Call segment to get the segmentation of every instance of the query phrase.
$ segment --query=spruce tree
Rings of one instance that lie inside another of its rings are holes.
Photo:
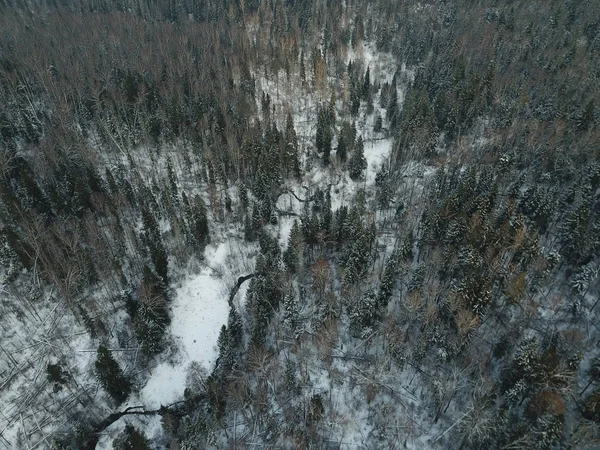
[[[397,280],[398,274],[398,256],[395,250],[387,261],[381,281],[381,284],[378,299],[379,307],[382,309],[386,307],[388,302],[392,295],[393,290]]]
[[[232,348],[237,348],[241,345],[243,336],[243,326],[241,318],[235,307],[231,307],[229,312],[228,319],[227,328],[229,332],[229,337]]]
[[[100,345],[97,352],[97,358],[95,364],[96,372],[99,380],[102,386],[111,396],[119,404],[125,400],[131,391],[131,383],[124,375],[121,369],[109,349],[102,345]]]
[[[161,278],[163,283],[168,284],[168,259],[166,251],[163,244],[157,221],[151,211],[146,206],[142,210],[142,221],[145,235],[144,235],[146,244],[150,253],[150,257],[154,265],[156,272]]]
[[[346,139],[344,135],[340,134],[338,138],[338,143],[336,151],[336,155],[338,159],[342,162],[345,162],[347,158],[347,148]]]
[[[140,286],[138,294],[138,300],[136,304],[134,320],[134,333],[136,338],[147,355],[153,355],[159,352],[163,347],[163,340],[166,328],[170,321],[167,306],[167,296],[162,284],[158,277],[153,273],[149,267],[145,266],[144,271],[143,280]]]
[[[304,58],[305,60],[304,53],[302,50],[300,57],[300,78],[303,86],[305,86],[306,82],[306,72]]]
[[[399,110],[397,88],[395,82],[393,82],[390,87],[391,93],[389,101],[387,105],[386,117],[390,125],[390,129],[393,130],[396,126],[398,122],[399,117]]]
[[[325,166],[328,166],[330,162],[332,135],[330,119],[326,109],[321,108],[318,113],[316,137],[316,148],[319,153],[322,153],[323,162]]]
[[[298,141],[291,113],[288,113],[286,121],[285,140],[285,148],[286,176],[293,175],[295,178],[299,179],[301,175],[298,151]]]
[[[189,219],[192,241],[199,252],[203,252],[205,247],[210,241],[210,240],[206,206],[200,195],[195,195],[190,218]]]
[[[127,424],[123,432],[113,442],[113,450],[150,450],[151,448],[148,440],[144,433],[131,425]]]
[[[362,136],[359,136],[355,146],[354,150],[350,159],[348,167],[350,178],[354,180],[358,180],[363,177],[364,171],[367,167],[367,162],[364,155],[364,146]]]

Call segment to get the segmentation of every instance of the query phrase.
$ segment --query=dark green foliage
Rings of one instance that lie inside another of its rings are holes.
[[[336,156],[341,162],[345,162],[349,154],[353,151],[355,144],[356,134],[356,130],[355,125],[348,122],[344,121],[341,126],[340,131],[338,137],[338,145],[336,151]]]
[[[397,125],[399,118],[399,112],[398,97],[396,84],[395,78],[390,87],[390,97],[386,106],[386,117],[390,125],[390,128],[394,129]]]
[[[331,118],[326,108],[320,108],[318,112],[316,136],[316,148],[317,152],[321,153],[324,165],[329,165],[332,142]]]
[[[235,307],[231,307],[229,313],[228,318],[228,322],[227,327],[229,335],[230,343],[233,348],[237,348],[241,345],[243,336],[243,326],[241,318]]]
[[[286,120],[285,139],[284,160],[284,164],[286,177],[292,176],[299,179],[301,175],[298,141],[291,113],[288,113]]]
[[[139,288],[135,310],[135,316],[133,321],[135,337],[142,347],[145,353],[149,355],[153,355],[159,352],[163,347],[163,339],[166,328],[170,321],[167,306],[167,296],[160,279],[145,265],[142,283]]]
[[[60,363],[54,364],[48,363],[46,370],[47,374],[46,375],[48,382],[53,384],[53,392],[55,393],[61,390],[63,386],[67,383],[70,376],[68,372],[64,369]]]
[[[367,163],[366,159],[364,155],[364,146],[362,136],[359,136],[354,147],[354,150],[348,164],[348,169],[350,178],[356,181],[360,179],[364,176],[364,172],[367,167]]]
[[[260,346],[264,344],[267,333],[267,328],[271,319],[279,307],[279,305],[283,298],[283,290],[279,279],[281,275],[280,270],[281,257],[278,242],[267,234],[263,233],[259,239],[261,250],[256,263],[255,276],[252,280],[246,294],[246,303],[252,319],[252,324],[250,337],[252,344]]]
[[[77,310],[88,332],[92,338],[95,338],[102,335],[106,333],[105,327],[103,323],[100,318],[94,318],[90,317],[88,313],[81,305],[77,305]]]
[[[216,368],[226,374],[232,367],[234,363],[233,345],[232,345],[230,333],[225,325],[222,325],[217,342],[218,354],[216,364]]]
[[[247,209],[249,205],[248,192],[246,186],[242,183],[239,187],[239,199],[241,204],[244,209]]]
[[[97,358],[95,364],[96,373],[102,386],[118,404],[122,403],[128,396],[131,390],[131,383],[124,375],[121,369],[109,349],[102,345],[98,347]]]
[[[295,272],[299,264],[301,264],[301,261],[299,261],[299,248],[301,244],[302,240],[302,233],[298,221],[295,220],[292,226],[288,240],[288,244],[286,249],[283,254],[283,261],[287,268],[291,272]]]
[[[351,311],[350,316],[351,326],[357,338],[358,337],[366,337],[372,333],[372,329],[380,319],[382,310],[380,300],[373,290],[369,290],[361,297]]]
[[[383,127],[383,120],[381,116],[382,115],[377,114],[377,115],[375,118],[373,131],[377,133],[381,132]]]
[[[235,229],[243,222],[246,239],[261,244],[245,313],[232,310],[219,338],[219,362],[202,390],[187,396],[164,445],[197,449],[244,440],[238,427],[252,428],[252,446],[314,448],[341,445],[343,439],[324,419],[336,393],[317,394],[313,361],[320,356],[340,384],[348,374],[357,395],[364,388],[370,411],[361,444],[368,448],[408,447],[435,417],[444,432],[428,443],[435,448],[588,448],[583,418],[600,422],[597,374],[578,372],[578,352],[593,349],[597,318],[597,270],[600,247],[598,138],[599,8],[595,1],[425,2],[246,1],[84,2],[4,2],[0,19],[0,210],[1,221],[0,262],[7,269],[6,290],[25,299],[7,304],[17,323],[26,323],[50,302],[68,301],[92,338],[106,337],[103,313],[125,307],[130,316],[110,339],[128,342],[132,325],[135,339],[149,356],[163,349],[168,322],[168,275],[210,243],[209,220],[223,221],[213,229]],[[353,114],[362,130],[382,80],[374,126],[375,140],[385,131],[393,139],[391,159],[378,172],[374,183],[356,184],[356,204],[331,211],[331,203],[347,202],[337,162],[357,181],[365,179],[365,148],[349,118]],[[275,240],[278,194],[299,185],[307,188],[305,207],[282,256]],[[302,155],[293,119],[286,111],[307,113],[297,124],[303,144],[313,139],[324,166],[328,166],[338,123],[336,163],[324,176],[301,179],[300,160],[311,165],[314,154]],[[306,267],[322,259],[331,273],[331,282],[317,300]],[[143,280],[132,294],[97,309],[95,281],[114,299],[124,286],[136,285],[138,268],[147,263]],[[394,424],[386,409],[409,405],[395,393],[419,396],[420,408],[397,412],[409,425]],[[47,377],[56,386],[75,387],[58,364],[49,364]],[[307,86],[303,48],[314,54],[315,86]],[[68,414],[85,419],[97,409],[75,403]],[[353,336],[371,340],[348,347],[348,318]],[[384,53],[362,58],[363,44]],[[347,44],[358,58],[346,67]],[[257,92],[257,78],[268,82],[268,92]],[[520,282],[520,295],[506,295],[515,281]],[[545,395],[553,399],[554,411],[538,400]],[[90,427],[76,427],[80,436],[91,434]],[[387,260],[385,251],[393,241],[397,247]],[[240,209],[230,187],[238,185]],[[241,314],[250,334],[244,337]],[[346,362],[352,370],[336,373]],[[314,117],[314,101],[323,103]]]
[[[161,277],[163,283],[168,284],[168,257],[162,241],[160,230],[154,214],[146,206],[142,210],[142,221],[144,229],[144,239],[149,250],[150,256],[157,274]]]
[[[591,212],[588,205],[584,204],[573,208],[566,217],[561,229],[561,240],[563,244],[560,252],[571,262],[577,264],[588,261],[590,257],[600,249],[600,220],[599,215]]]
[[[203,253],[205,247],[210,241],[210,237],[207,214],[206,207],[201,197],[197,195],[194,197],[193,202],[190,206],[190,211],[188,216],[188,220],[191,237],[191,240],[198,252]]]
[[[286,362],[284,376],[284,382],[286,390],[290,393],[296,393],[299,386],[296,377],[297,368],[293,361],[287,358]]]
[[[390,175],[387,169],[383,165],[376,175],[375,179],[375,183],[377,190],[376,194],[377,202],[380,208],[384,209],[388,208],[392,199],[393,193],[393,180],[390,179]]]
[[[387,262],[382,276],[379,294],[378,295],[378,303],[381,307],[385,307],[393,292],[395,284],[397,280],[399,268],[399,258],[395,250],[390,256]]]
[[[131,425],[127,424],[123,432],[113,441],[113,450],[150,450],[151,447],[147,438],[143,432]]]
[[[338,138],[338,142],[336,150],[336,155],[338,159],[344,163],[347,158],[348,149],[348,145],[346,142],[345,138],[341,133]]]

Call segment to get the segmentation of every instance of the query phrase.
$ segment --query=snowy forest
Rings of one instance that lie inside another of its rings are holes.
[[[583,0],[0,0],[0,450],[384,449],[513,450],[598,449],[600,439],[600,1]]]

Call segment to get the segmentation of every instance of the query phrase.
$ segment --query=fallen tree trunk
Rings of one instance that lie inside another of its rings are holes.
[[[167,406],[161,406],[161,408],[154,410],[144,410],[142,406],[129,407],[122,411],[113,413],[111,414],[95,426],[87,439],[82,443],[81,448],[84,450],[94,450],[103,431],[121,418],[127,415],[162,415],[179,405],[184,403],[184,401],[179,401]]]
[[[233,305],[233,300],[239,289],[244,282],[254,277],[255,274],[250,274],[248,275],[239,277],[237,282],[235,286],[232,288],[228,301],[230,307],[234,306]]]

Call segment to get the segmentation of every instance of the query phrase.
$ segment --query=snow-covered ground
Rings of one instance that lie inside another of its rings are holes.
[[[229,312],[228,300],[229,292],[234,283],[230,281],[242,273],[236,273],[244,268],[239,263],[250,246],[236,246],[231,240],[209,245],[205,251],[205,259],[201,264],[199,273],[188,275],[175,287],[171,311],[171,324],[168,332],[179,347],[173,361],[162,361],[151,370],[151,374],[142,389],[136,394],[131,396],[122,408],[130,406],[142,406],[146,409],[156,409],[182,400],[186,384],[188,369],[193,362],[198,363],[210,373],[218,355],[216,344],[222,325],[226,324]],[[161,435],[160,417],[145,418],[127,416],[121,419],[109,427],[97,445],[98,450],[109,450],[113,439],[124,427],[128,422],[142,428],[150,439],[155,438]],[[248,286],[243,286],[236,298],[242,299]]]
[[[172,287],[171,322],[168,333],[178,349],[171,358],[159,355],[144,384],[119,410],[131,406],[142,406],[147,409],[156,409],[183,399],[188,369],[192,363],[198,363],[210,372],[217,356],[216,342],[222,325],[226,324],[229,310],[227,299],[231,288],[239,276],[251,273],[256,245],[243,242],[241,228],[229,229],[221,225],[210,224],[213,243],[206,248],[204,261],[188,268],[182,278]],[[95,379],[89,377],[95,356],[94,345],[80,324],[67,323],[64,303],[52,311],[49,293],[37,309],[40,316],[23,319],[27,322],[25,328],[34,328],[32,345],[27,346],[31,339],[22,342],[26,357],[21,358],[23,369],[16,365],[12,371],[21,369],[20,376],[13,381],[21,387],[11,390],[19,397],[1,398],[6,421],[0,423],[0,431],[12,442],[17,442],[12,434],[18,432],[17,420],[23,420],[18,413],[22,408],[20,398],[28,399],[24,387],[39,384],[41,389],[46,364],[64,357],[66,361],[76,361],[70,369],[74,377],[96,397],[102,394]],[[290,182],[288,186],[300,199],[311,195],[317,187],[324,190],[331,184],[332,204],[333,209],[350,203],[359,189],[373,190],[376,172],[389,157],[393,141],[383,134],[373,132],[374,114],[366,116],[363,106],[356,122],[358,132],[365,140],[364,153],[368,164],[365,179],[358,182],[352,181],[341,167],[323,168],[319,162],[313,163],[303,178],[302,183]],[[299,85],[284,90],[285,82],[282,74],[275,80],[261,79],[259,85],[269,94],[278,111],[290,111],[294,119],[303,160],[305,161],[314,142],[317,94],[298,95]],[[393,56],[376,53],[371,46],[365,45],[361,51],[349,54],[347,58],[361,61],[364,67],[370,66],[372,80],[380,82],[390,81],[395,70]],[[160,416],[146,417],[126,416],[106,429],[97,446],[101,450],[112,448],[112,440],[128,422],[140,427],[150,439],[159,439],[161,433]],[[270,229],[278,239],[282,249],[286,247],[292,224],[296,218],[292,216],[281,216],[277,225]],[[303,204],[288,194],[283,194],[278,201],[278,208],[300,215]],[[52,335],[60,336],[63,341],[69,329],[67,347],[53,356]],[[242,305],[249,284],[245,283],[238,292],[233,304]],[[112,315],[108,325],[117,330],[127,318]],[[349,432],[358,433],[351,441],[362,441],[361,435],[368,431],[364,424]],[[340,401],[351,398],[356,392],[339,387]],[[106,301],[97,313],[109,315],[105,310],[110,303]],[[342,114],[342,101],[337,101],[338,114]],[[9,348],[9,352],[16,353],[19,346],[11,342],[15,348]],[[376,104],[376,112],[384,116],[383,110]],[[39,436],[35,436],[27,445],[35,443]],[[58,424],[39,427],[47,430]],[[320,382],[315,382],[315,389],[322,387]],[[403,96],[400,87],[399,98],[401,103]]]
[[[205,267],[200,274],[188,276],[176,290],[172,308],[172,319],[169,332],[178,344],[179,350],[176,360],[172,362],[166,361],[161,363],[153,369],[152,374],[139,394],[140,401],[146,408],[155,409],[182,399],[185,386],[187,368],[192,361],[197,361],[210,370],[218,355],[216,344],[222,324],[226,324],[229,311],[227,300],[227,287],[223,283],[222,278],[216,276],[212,269]],[[226,246],[221,243],[207,261],[214,264],[222,260],[226,252]]]

